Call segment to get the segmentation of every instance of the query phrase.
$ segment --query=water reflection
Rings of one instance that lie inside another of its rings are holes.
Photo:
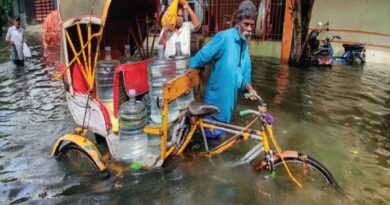
[[[277,94],[274,99],[274,103],[277,104],[278,104],[282,103],[285,99],[285,95],[287,87],[289,80],[289,68],[285,66],[281,66],[280,71],[279,77],[277,79]]]
[[[94,179],[69,173],[66,167],[50,158],[49,154],[54,141],[60,136],[71,131],[75,126],[67,108],[64,96],[62,80],[52,78],[58,71],[56,67],[58,54],[50,51],[42,58],[40,42],[36,40],[35,44],[31,42],[34,59],[23,68],[16,68],[8,59],[8,50],[1,41],[0,50],[0,202],[6,204],[27,202],[45,204],[119,204],[125,202],[135,204],[332,204],[386,204],[389,199],[390,181],[388,180],[390,171],[390,71],[389,66],[367,64],[364,68],[338,65],[330,69],[313,67],[308,69],[292,68],[280,68],[278,60],[253,58],[253,84],[268,104],[270,110],[276,119],[274,126],[275,133],[282,148],[297,149],[318,159],[330,169],[341,186],[341,190],[311,188],[282,190],[271,180],[257,173],[249,166],[244,166],[233,169],[224,166],[227,160],[232,160],[251,146],[245,143],[217,158],[197,158],[189,154],[183,158],[171,160],[161,169],[150,172],[133,174],[129,173],[106,180]],[[240,95],[237,110],[252,108],[256,105],[247,101]],[[234,116],[236,123],[244,124],[250,119],[240,119],[236,112]]]

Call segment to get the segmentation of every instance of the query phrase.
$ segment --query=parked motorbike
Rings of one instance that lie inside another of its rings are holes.
[[[345,64],[365,64],[366,60],[365,57],[366,57],[365,53],[366,49],[364,44],[343,44],[344,50],[344,55],[343,53],[342,57],[334,57],[333,61],[341,62]]]
[[[331,66],[333,62],[333,55],[334,51],[331,42],[335,39],[342,39],[338,36],[332,36],[334,37],[327,36],[325,40],[323,45],[319,46],[319,48],[311,52],[311,62],[313,65],[322,66]]]

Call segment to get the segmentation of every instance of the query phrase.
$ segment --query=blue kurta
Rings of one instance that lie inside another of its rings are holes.
[[[209,80],[205,88],[204,103],[215,105],[220,109],[220,113],[216,117],[217,120],[226,122],[230,122],[232,114],[237,98],[237,94],[238,88],[245,92],[245,86],[251,83],[251,62],[248,50],[248,46],[246,41],[242,40],[236,27],[217,33],[190,61],[189,66],[194,69],[202,67],[209,63],[213,63],[213,65]]]

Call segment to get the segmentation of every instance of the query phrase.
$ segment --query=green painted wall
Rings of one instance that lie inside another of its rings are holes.
[[[277,41],[268,41],[256,40],[252,39],[249,43],[249,52],[251,56],[262,57],[267,57],[276,58],[280,59],[281,55],[281,42]],[[210,37],[206,37],[205,42],[205,44],[212,38]]]
[[[264,57],[280,58],[281,56],[281,42],[277,41],[265,41],[255,40],[251,40],[249,43],[249,51],[251,56]]]

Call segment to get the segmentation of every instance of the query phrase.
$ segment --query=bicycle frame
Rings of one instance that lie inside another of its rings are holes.
[[[199,154],[211,157],[209,156],[222,153],[242,140],[245,141],[252,139],[260,142],[250,150],[238,161],[237,165],[249,162],[264,151],[268,159],[272,160],[272,151],[271,153],[267,134],[272,133],[272,128],[265,120],[264,116],[266,111],[265,104],[260,105],[258,111],[259,115],[256,119],[260,119],[260,124],[261,130],[254,130],[247,127],[242,127],[213,120],[196,117],[192,117],[190,130],[183,143],[179,146],[168,146],[168,130],[171,125],[164,119],[168,119],[168,104],[187,92],[188,90],[198,86],[200,82],[200,74],[199,70],[193,70],[185,72],[185,74],[170,81],[164,86],[163,95],[162,127],[153,127],[149,126],[144,129],[145,133],[157,135],[161,135],[161,147],[160,160],[163,161],[172,154],[181,155],[189,143],[198,128],[202,131],[203,139],[206,152]],[[205,128],[212,130],[216,129],[235,135],[224,142],[220,145],[211,150],[208,150],[208,146],[204,131]]]
[[[258,108],[258,112],[254,111],[260,120],[261,131],[248,129],[251,124],[244,128],[237,126],[206,119],[198,118],[195,117],[188,135],[186,136],[183,144],[178,147],[173,146],[167,147],[168,131],[169,127],[167,119],[168,119],[168,104],[173,101],[191,89],[197,87],[200,83],[200,71],[192,69],[170,81],[164,85],[163,91],[162,124],[161,128],[146,127],[143,132],[150,134],[158,134],[161,136],[160,159],[157,163],[158,165],[163,163],[167,157],[174,153],[177,155],[181,154],[187,146],[194,134],[198,126],[201,128],[206,149],[208,149],[207,142],[204,132],[204,128],[215,129],[220,129],[235,135],[214,149],[203,154],[207,156],[211,156],[215,154],[219,154],[230,148],[241,140],[247,141],[250,138],[258,139],[260,142],[249,151],[233,165],[240,165],[251,161],[263,152],[265,153],[265,160],[264,164],[258,164],[272,172],[274,169],[274,157],[269,145],[268,137],[271,139],[279,157],[283,162],[283,164],[290,178],[300,187],[302,186],[292,175],[287,165],[284,160],[284,154],[274,138],[271,125],[266,120],[266,105],[259,96],[256,96],[260,102]],[[289,154],[292,152],[286,152]],[[299,152],[293,152],[297,154]]]
[[[246,127],[242,127],[230,124],[223,123],[218,121],[201,118],[196,118],[195,122],[191,125],[191,130],[187,136],[185,137],[185,141],[177,153],[179,155],[183,152],[192,138],[195,130],[201,128],[204,141],[205,151],[200,153],[200,155],[210,157],[214,155],[222,153],[241,141],[247,141],[251,139],[258,141],[260,143],[257,144],[242,157],[235,165],[239,165],[244,163],[248,163],[251,161],[263,152],[269,152],[269,144],[267,136],[265,131],[260,131],[252,129]],[[220,130],[225,132],[229,134],[235,135],[226,140],[216,147],[209,151],[206,138],[204,134],[204,129],[206,128],[212,130]]]

